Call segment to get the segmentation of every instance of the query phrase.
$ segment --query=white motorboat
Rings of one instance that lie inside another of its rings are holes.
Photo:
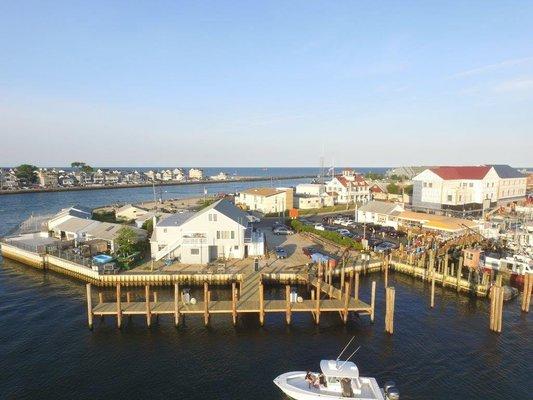
[[[321,360],[320,365],[321,373],[312,373],[301,371],[287,372],[275,378],[274,383],[288,396],[293,399],[298,400],[335,399],[380,400],[399,400],[399,392],[393,382],[387,382],[382,390],[374,377],[359,377],[359,371],[355,363],[348,361],[351,356],[345,361],[335,360]]]

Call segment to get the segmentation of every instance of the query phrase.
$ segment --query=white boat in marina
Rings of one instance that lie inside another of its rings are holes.
[[[374,377],[359,377],[359,371],[355,363],[349,360],[357,350],[346,360],[341,362],[338,357],[336,360],[322,360],[320,363],[320,373],[312,373],[301,371],[287,372],[275,378],[274,383],[288,396],[293,399],[298,400],[335,399],[380,400],[399,400],[399,392],[393,382],[387,382],[382,390]],[[350,342],[343,351],[347,348]]]

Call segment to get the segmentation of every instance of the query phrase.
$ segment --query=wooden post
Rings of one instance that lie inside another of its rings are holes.
[[[460,292],[460,282],[462,274],[463,261],[463,257],[461,256],[459,259],[457,267],[456,276],[456,280],[457,292]]]
[[[99,304],[101,304],[104,302],[103,295],[103,294],[100,290],[98,294],[99,300]]]
[[[431,296],[430,307],[433,308],[434,308],[435,292],[435,271],[433,268],[432,272],[431,281]]]
[[[149,328],[151,325],[151,316],[150,297],[150,289],[149,285],[146,285],[145,288],[146,309],[146,313],[147,325]]]
[[[128,291],[126,293],[126,302],[129,303],[131,302],[131,293],[132,292]]]
[[[237,298],[237,294],[236,283],[234,282],[232,282],[232,313],[233,325],[235,326],[237,323],[237,302],[236,304]]]
[[[319,265],[319,269],[317,286],[316,297],[316,301],[315,320],[316,324],[319,324],[320,318],[320,305],[321,291],[322,271],[321,265]]]
[[[500,332],[502,331],[503,313],[504,293],[504,289],[500,285],[499,290],[499,295],[497,307],[498,307],[498,318],[497,331]]]
[[[340,284],[341,294],[343,293],[343,289],[345,285],[345,262],[343,257],[341,271]]]
[[[375,300],[376,282],[374,281],[372,281],[371,298],[371,322],[374,322],[375,308]]]
[[[445,287],[445,284],[446,278],[448,274],[448,269],[449,257],[447,252],[446,252],[444,260],[444,264],[442,282],[442,287]]]
[[[497,332],[501,332],[502,326],[503,302],[503,287],[496,285],[492,287],[491,292],[490,320],[490,330]]]
[[[528,313],[529,312],[531,293],[532,295],[533,281],[533,274],[531,274],[526,272],[524,276],[524,287],[522,297],[521,309],[523,313],[524,312]]]
[[[359,273],[358,271],[355,275],[354,292],[354,296],[355,300],[359,300]]]
[[[159,302],[158,301],[158,293],[159,292],[155,291],[153,292],[154,302],[155,303]]]
[[[120,330],[121,326],[122,319],[121,300],[121,286],[119,282],[116,286],[116,295],[117,315],[117,326]]]
[[[209,322],[209,296],[208,283],[206,282],[204,282],[204,324],[207,326]]]
[[[346,325],[348,318],[348,310],[350,298],[350,285],[347,281],[345,284],[344,307],[343,318],[343,321]]]
[[[174,283],[174,310],[175,324],[176,328],[179,324],[180,317],[179,308],[179,287],[178,283]]]
[[[260,325],[263,326],[264,324],[264,287],[261,281],[259,284],[259,317]]]
[[[290,324],[291,322],[291,311],[290,292],[290,285],[286,285],[286,320],[287,324]]]
[[[387,259],[388,258],[384,257],[384,285],[386,289],[388,286],[388,262],[386,261]]]
[[[92,295],[91,284],[87,282],[86,286],[87,300],[87,311],[88,325],[89,329],[93,330],[93,320],[92,299]]]
[[[393,334],[394,328],[394,309],[395,295],[395,291],[394,287],[386,287],[386,303],[385,326],[385,331],[390,334]]]

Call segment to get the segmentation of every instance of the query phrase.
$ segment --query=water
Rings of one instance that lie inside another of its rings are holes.
[[[369,300],[370,279],[378,279],[376,323],[372,325],[367,317],[352,317],[345,327],[337,314],[322,314],[320,326],[315,326],[309,314],[293,314],[292,326],[286,326],[283,315],[267,314],[265,327],[259,327],[257,315],[242,316],[237,327],[232,327],[230,315],[213,316],[210,327],[204,327],[202,316],[187,317],[184,325],[176,329],[171,318],[163,317],[149,329],[141,316],[126,321],[122,330],[117,330],[113,319],[97,320],[93,332],[86,328],[85,288],[82,283],[51,272],[43,272],[4,259],[0,271],[0,399],[69,399],[73,398],[112,399],[285,399],[271,380],[280,373],[292,370],[316,369],[321,358],[333,358],[353,334],[361,348],[356,357],[362,375],[375,376],[380,383],[392,378],[397,382],[403,399],[491,399],[532,398],[532,315],[521,314],[517,299],[505,304],[502,334],[495,334],[488,330],[488,302],[459,295],[452,291],[436,289],[436,309],[429,309],[429,288],[419,281],[397,274],[391,274],[390,284],[396,287],[395,334],[391,337],[384,333],[383,284],[375,274],[361,279],[361,298]],[[0,197],[0,230],[6,232],[9,227],[33,212],[42,214],[55,211],[66,204],[79,203],[96,206],[116,201],[137,201],[151,198],[150,188],[81,192],[41,193]],[[189,185],[174,188],[185,196],[196,194]],[[274,289],[266,292],[269,298],[283,294]]]

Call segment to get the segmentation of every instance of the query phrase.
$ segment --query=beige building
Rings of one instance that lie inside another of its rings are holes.
[[[39,185],[42,187],[54,187],[58,185],[58,175],[56,171],[52,171],[44,169],[40,169],[37,174],[39,181]]]
[[[235,200],[236,204],[243,206],[250,210],[257,211],[267,214],[283,212],[293,208],[293,188],[255,188],[240,192],[238,196]]]
[[[194,180],[201,180],[204,178],[203,171],[202,169],[192,168],[189,171],[188,176],[189,174],[189,179]]]

